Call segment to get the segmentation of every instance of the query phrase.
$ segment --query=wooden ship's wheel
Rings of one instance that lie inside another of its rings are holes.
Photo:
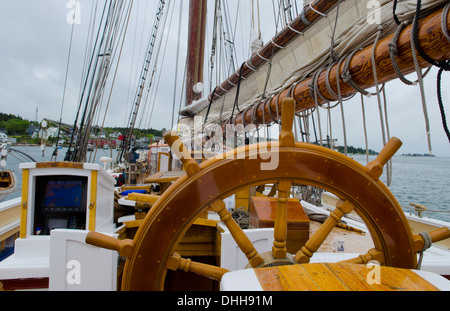
[[[119,251],[121,255],[127,257],[122,282],[122,290],[163,290],[167,271],[179,269],[196,273],[219,281],[228,270],[215,266],[196,262],[181,257],[175,250],[182,237],[201,214],[208,210],[216,211],[253,268],[296,263],[308,263],[330,232],[344,215],[354,211],[364,220],[373,239],[374,248],[346,263],[362,264],[375,260],[386,266],[413,269],[417,267],[417,254],[424,246],[423,238],[413,235],[402,209],[389,189],[379,180],[384,166],[400,147],[402,143],[396,138],[391,139],[375,160],[366,167],[346,156],[319,146],[295,142],[292,130],[294,114],[294,100],[288,98],[283,101],[282,114],[282,129],[279,143],[261,143],[239,148],[200,164],[194,161],[174,132],[164,135],[172,150],[182,161],[187,174],[176,181],[160,198],[148,213],[133,240],[119,240],[93,232],[88,233],[87,243]],[[259,254],[243,231],[232,218],[223,200],[241,189],[271,183],[278,183],[277,206],[272,253]],[[312,185],[333,193],[340,198],[335,211],[330,216],[294,256],[288,255],[286,247],[287,224],[286,209],[291,184]],[[278,159],[276,168],[261,169],[276,152]]]

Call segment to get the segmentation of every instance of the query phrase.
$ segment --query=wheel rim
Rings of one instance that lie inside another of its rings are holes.
[[[414,268],[416,264],[416,257],[413,250],[412,235],[404,213],[393,195],[382,182],[371,177],[368,173],[368,169],[355,161],[338,153],[318,146],[300,143],[295,143],[295,147],[282,147],[276,144],[259,144],[243,147],[228,153],[224,159],[217,157],[202,164],[200,172],[190,177],[186,176],[182,177],[169,188],[153,207],[140,227],[134,239],[135,250],[126,263],[122,285],[123,290],[162,290],[166,273],[166,263],[184,234],[200,214],[207,209],[212,202],[218,199],[224,199],[241,188],[249,187],[266,183],[272,183],[287,179],[296,183],[312,185],[334,193],[342,199],[348,200],[356,206],[356,211],[365,221],[374,241],[375,248],[384,252],[386,265],[403,268]],[[270,158],[270,150],[278,152],[280,164],[276,170],[265,171],[260,169],[264,159]]]

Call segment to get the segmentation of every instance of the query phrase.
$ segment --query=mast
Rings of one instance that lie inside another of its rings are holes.
[[[186,106],[190,105],[193,101],[200,99],[202,96],[202,90],[198,89],[194,90],[194,86],[199,82],[203,83],[203,68],[205,44],[206,21],[207,5],[207,0],[190,0],[189,13],[189,27],[188,44],[187,63],[186,86]]]

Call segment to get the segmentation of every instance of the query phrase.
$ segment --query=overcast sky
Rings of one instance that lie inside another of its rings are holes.
[[[38,107],[38,122],[45,118],[59,121],[69,47],[69,42],[72,26],[66,22],[69,10],[66,6],[69,1],[63,0],[0,0],[0,112],[18,115],[31,121],[36,121],[36,111]],[[135,52],[145,50],[147,43],[139,38],[147,38],[152,26],[157,2],[141,0],[134,3],[133,13],[118,75],[112,98],[106,126],[125,126],[129,112],[127,107],[130,103],[136,90],[137,79],[131,79],[141,67],[143,54],[133,57]],[[390,135],[399,137],[404,143],[400,153],[428,153],[428,147],[419,88],[404,85],[399,81],[393,81],[386,86],[388,103]],[[81,73],[92,1],[81,0],[81,22],[75,28],[67,89],[63,113],[63,123],[73,124],[75,116],[81,82]],[[157,129],[170,128],[175,80],[171,78],[175,75],[176,44],[167,49],[166,57],[171,60],[163,75],[166,79],[162,79],[160,88],[166,90],[159,95],[150,126]],[[436,76],[437,70],[433,69],[425,82],[433,151],[435,155],[450,157],[450,145],[444,133],[436,95]],[[364,139],[362,122],[360,96],[344,104],[348,139],[350,145],[364,148]],[[366,112],[370,148],[376,150],[381,148],[381,131],[376,98],[366,99]],[[450,93],[449,89],[450,74],[444,72],[442,89],[446,110],[450,121]],[[339,139],[338,143],[343,144],[340,113],[339,108],[333,111],[333,136]],[[177,22],[170,29],[170,37],[175,41],[178,35]],[[185,49],[186,42],[184,25],[180,48]],[[180,77],[184,69],[184,58],[179,69]],[[174,8],[174,18],[177,19],[179,7]],[[263,32],[263,39],[267,40],[273,37],[274,33],[270,33],[264,38]],[[184,12],[188,12],[186,0]],[[135,19],[137,15],[148,17]],[[186,25],[186,16],[182,22]],[[415,79],[413,74],[408,78]]]

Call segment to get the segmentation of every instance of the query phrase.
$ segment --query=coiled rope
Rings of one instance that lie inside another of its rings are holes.
[[[418,263],[417,270],[421,270],[422,263],[424,255],[424,252],[432,246],[432,240],[429,233],[425,231],[418,234],[423,238],[424,242],[424,246],[422,250],[420,251],[420,255]]]

